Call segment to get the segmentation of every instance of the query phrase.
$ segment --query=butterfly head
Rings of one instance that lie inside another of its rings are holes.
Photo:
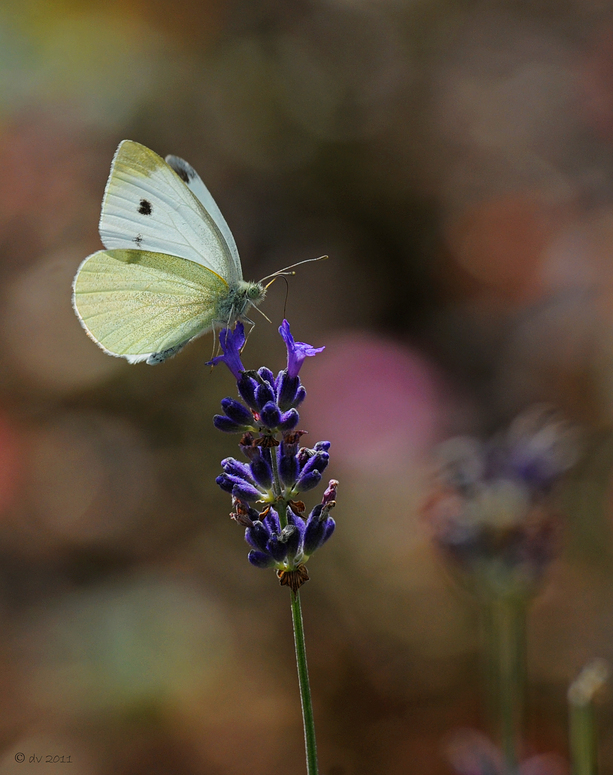
[[[216,314],[216,320],[225,325],[229,325],[235,321],[242,318],[246,313],[250,306],[257,306],[262,302],[266,294],[266,289],[261,283],[249,281],[240,280],[229,286],[227,294],[220,296],[217,303]]]
[[[245,287],[244,291],[245,297],[251,304],[256,305],[262,302],[266,295],[266,288],[259,282],[245,282]]]

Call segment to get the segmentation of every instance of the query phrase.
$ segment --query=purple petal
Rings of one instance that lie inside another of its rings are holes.
[[[291,334],[289,322],[284,319],[279,331],[286,345],[288,357],[287,362],[287,372],[292,379],[297,376],[306,357],[314,356],[325,349],[325,347],[316,348],[304,342],[296,342]]]
[[[245,343],[244,325],[238,321],[234,330],[227,328],[220,330],[219,339],[223,354],[214,358],[206,364],[214,366],[221,362],[225,363],[237,381],[241,377],[241,373],[245,370],[240,358],[240,352]]]

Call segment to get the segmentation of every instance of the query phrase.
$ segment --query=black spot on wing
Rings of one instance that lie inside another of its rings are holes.
[[[140,248],[142,244],[143,238],[144,237],[140,234],[138,234],[133,240],[134,243]]]
[[[152,206],[149,201],[145,199],[141,199],[139,205],[138,212],[143,215],[152,215]]]
[[[191,180],[195,178],[196,174],[193,168],[189,164],[179,157],[170,155],[165,158],[167,163],[186,184],[189,184]]]
[[[190,177],[188,173],[184,168],[180,167],[179,168],[175,170],[179,176],[185,183],[189,183],[190,179]]]

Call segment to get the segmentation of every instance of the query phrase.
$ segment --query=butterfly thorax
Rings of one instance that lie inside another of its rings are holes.
[[[232,323],[244,316],[248,309],[252,305],[258,306],[266,296],[266,289],[261,283],[248,281],[239,280],[232,283],[230,283],[227,294],[218,300],[216,315],[217,320],[225,324],[228,322]]]

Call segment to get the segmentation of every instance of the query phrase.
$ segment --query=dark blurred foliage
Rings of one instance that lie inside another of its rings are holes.
[[[287,593],[270,573],[249,567],[241,531],[228,517],[228,498],[214,485],[221,459],[237,452],[233,438],[215,432],[211,421],[222,397],[236,394],[231,375],[206,367],[213,339],[205,335],[168,363],[154,368],[108,357],[86,338],[70,306],[70,284],[80,260],[100,247],[96,226],[113,150],[124,137],[188,159],[209,186],[234,232],[247,279],[257,279],[297,260],[328,253],[330,261],[304,266],[288,284],[274,284],[263,309],[275,325],[258,320],[243,357],[246,367],[283,368],[284,351],[276,331],[285,311],[297,339],[328,348],[300,374],[309,392],[302,415],[311,440],[332,441],[330,475],[341,480],[335,538],[313,560],[303,598],[322,775],[445,774],[444,739],[458,727],[490,728],[480,713],[479,641],[475,605],[456,588],[435,551],[419,508],[430,487],[430,449],[448,435],[489,435],[537,400],[553,403],[584,430],[583,457],[565,485],[560,509],[566,516],[564,547],[531,611],[529,641],[530,688],[525,754],[566,753],[566,685],[592,655],[613,659],[611,496],[613,388],[613,7],[604,0],[383,0],[120,2],[5,0],[0,9],[0,273],[0,656],[0,772],[38,772],[39,764],[16,764],[14,753],[72,755],[72,774],[263,774],[302,769],[302,736]],[[603,772],[613,771],[610,703],[601,708]]]

